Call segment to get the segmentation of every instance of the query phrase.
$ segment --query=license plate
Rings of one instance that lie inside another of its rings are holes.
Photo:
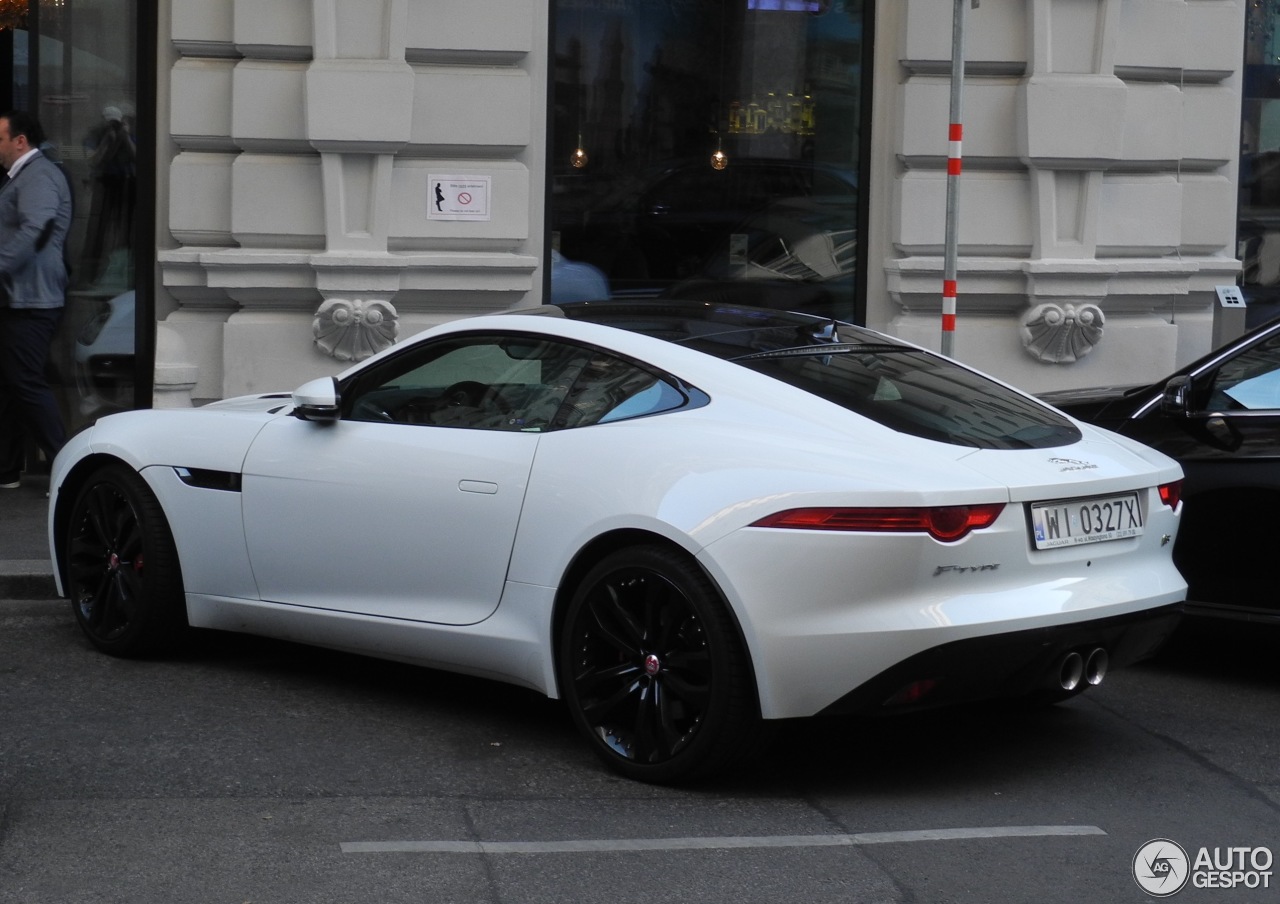
[[[1137,536],[1143,533],[1144,527],[1137,492],[1110,496],[1032,504],[1031,508],[1035,548],[1040,550],[1107,541]]]

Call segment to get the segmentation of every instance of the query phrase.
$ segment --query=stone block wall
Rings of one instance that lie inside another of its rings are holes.
[[[959,194],[958,317],[953,353],[1031,391],[1155,379],[1210,349],[1217,285],[1234,284],[1240,267],[1234,246],[1245,0],[983,0],[966,11],[963,166]],[[949,0],[886,0],[877,4],[876,121],[880,129],[873,142],[868,323],[934,348],[940,347],[953,3]]]
[[[191,394],[197,401],[292,386],[347,367],[369,344],[350,340],[403,336],[459,315],[540,302],[542,280],[548,3],[541,0],[169,0],[161,17],[162,110],[161,198],[158,304],[162,331],[173,333],[200,375]],[[488,187],[487,208],[456,220],[431,217],[432,177],[480,177]],[[332,329],[335,309],[353,333],[345,340]]]

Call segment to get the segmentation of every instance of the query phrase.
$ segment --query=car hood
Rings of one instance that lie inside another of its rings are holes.
[[[213,402],[203,406],[202,409],[245,411],[249,412],[264,411],[275,413],[286,408],[292,408],[292,395],[288,393],[277,392],[264,394],[240,396]]]

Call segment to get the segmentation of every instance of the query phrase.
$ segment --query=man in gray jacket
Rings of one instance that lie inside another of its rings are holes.
[[[53,337],[63,314],[68,276],[63,252],[71,220],[72,204],[69,185],[61,169],[38,150],[45,137],[36,118],[23,110],[0,114],[0,161],[7,173],[0,190],[0,490],[19,487],[27,437],[33,438],[50,461],[65,442],[65,426],[45,373]]]

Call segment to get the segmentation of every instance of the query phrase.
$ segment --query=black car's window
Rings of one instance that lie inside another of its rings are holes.
[[[1251,348],[1223,364],[1212,377],[1204,408],[1213,411],[1280,409],[1280,334]]]
[[[645,415],[680,407],[688,398],[673,383],[630,362],[597,349],[530,336],[505,334],[454,337],[427,344],[359,376],[344,392],[344,417],[350,420],[511,431],[539,432]]]

